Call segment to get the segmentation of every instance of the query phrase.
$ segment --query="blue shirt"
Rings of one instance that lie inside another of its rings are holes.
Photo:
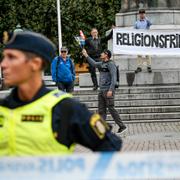
[[[149,20],[145,18],[146,19],[137,20],[134,26],[135,29],[149,29],[152,24]]]
[[[52,77],[53,81],[58,82],[70,83],[74,81],[75,79],[75,71],[74,66],[71,59],[68,56],[66,60],[63,60],[61,56],[56,56],[58,57],[55,57],[51,64],[51,69]]]

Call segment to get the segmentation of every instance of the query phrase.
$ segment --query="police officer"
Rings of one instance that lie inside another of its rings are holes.
[[[89,148],[94,151],[120,151],[122,143],[121,139],[111,133],[109,128],[106,123],[102,120],[98,114],[94,114],[89,111],[85,105],[73,99],[71,95],[58,90],[50,90],[46,88],[42,80],[42,71],[55,56],[55,49],[53,44],[45,37],[39,34],[32,32],[16,32],[6,45],[3,51],[3,57],[1,64],[5,84],[9,86],[14,87],[9,95],[0,102],[0,156],[16,155],[20,156],[25,155],[59,154],[69,153],[74,150],[75,143],[78,143]]]

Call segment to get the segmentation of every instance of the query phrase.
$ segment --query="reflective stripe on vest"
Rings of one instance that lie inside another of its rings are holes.
[[[52,131],[52,110],[55,105],[65,98],[73,96],[58,90],[55,90],[50,92],[44,96],[31,103],[14,109],[10,109],[5,107],[0,106],[0,156],[13,155],[38,155],[47,154],[51,155],[56,154],[64,154],[71,153],[74,149],[74,144],[69,148],[62,144],[61,144],[56,140]]]

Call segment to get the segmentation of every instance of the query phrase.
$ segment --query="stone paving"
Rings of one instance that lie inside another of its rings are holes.
[[[178,118],[179,119],[174,119],[172,120],[177,122],[163,122],[163,120],[160,122],[155,122],[135,123],[131,123],[127,124],[128,130],[124,133],[122,135],[118,135],[123,139],[123,143],[122,152],[143,151],[171,151],[180,150],[180,119]],[[90,150],[79,145],[78,145],[75,151],[76,152],[91,152]],[[7,91],[0,91],[0,97],[2,98],[10,92],[6,90]],[[113,127],[113,132],[115,133],[118,127]],[[91,90],[91,88],[87,89],[87,88],[81,90]],[[146,87],[142,87],[145,88],[146,90]],[[168,121],[168,119],[165,120]]]
[[[180,122],[159,122],[161,123],[155,122],[157,123],[137,123],[127,124],[128,130],[119,136],[121,136],[123,140],[123,145],[122,152],[143,151],[175,151],[180,150]],[[91,152],[90,150],[79,145],[76,148],[76,152]],[[118,127],[114,127],[113,129],[114,133]]]

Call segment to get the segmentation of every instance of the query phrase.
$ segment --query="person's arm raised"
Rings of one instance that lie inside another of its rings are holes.
[[[83,56],[86,58],[89,63],[90,64],[95,67],[97,67],[97,68],[101,66],[102,62],[97,62],[88,55],[86,50],[84,48],[82,51]]]

